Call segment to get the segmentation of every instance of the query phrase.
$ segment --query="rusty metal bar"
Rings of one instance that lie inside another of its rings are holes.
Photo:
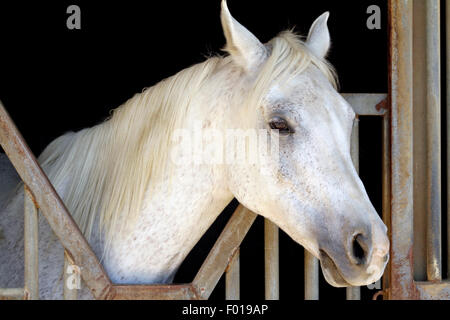
[[[413,237],[413,155],[413,95],[412,91],[413,85],[413,61],[412,57],[413,39],[413,2],[409,0],[392,0],[388,1],[389,15],[390,37],[390,76],[389,80],[391,108],[391,189],[392,196],[391,201],[391,221],[390,225],[392,234],[391,241],[391,265],[389,299],[412,299],[418,296],[413,279],[412,251]]]
[[[304,278],[304,290],[305,300],[319,300],[319,262],[317,258],[316,258],[309,252],[305,248],[304,253],[304,265],[305,269]]]
[[[74,262],[72,261],[71,260],[69,255],[65,252],[64,253],[64,268],[63,273],[64,271],[63,282],[63,292],[64,300],[77,300],[78,294],[78,289],[81,289],[79,288],[70,288],[69,285],[69,281],[74,280],[78,282],[79,279],[75,279],[72,277],[77,277],[81,276],[77,273],[78,267],[74,266]],[[72,285],[74,285],[73,282]]]
[[[55,233],[72,258],[81,269],[81,276],[95,298],[102,298],[106,296],[111,285],[111,283],[91,248],[74,221],[38,163],[1,103],[0,104],[0,143],[11,162],[13,164],[21,178],[34,196],[39,207],[42,211],[52,229]]]
[[[11,299],[20,300],[24,299],[25,293],[25,292],[24,288],[0,288],[0,300],[5,299]]]
[[[182,284],[178,285],[114,285],[105,297],[107,300],[194,300],[198,299],[197,294],[191,284]]]
[[[359,174],[359,119],[357,116],[353,125],[351,139],[351,156],[355,169]],[[347,287],[346,290],[346,300],[361,300],[361,292],[360,287]],[[378,103],[373,104],[371,109],[375,109],[373,106],[378,104],[380,102],[376,102]]]
[[[265,300],[279,300],[279,230],[277,226],[273,223],[267,219],[265,219],[264,224],[264,231],[265,259]]]
[[[387,109],[380,104],[387,98],[387,94],[369,94],[365,93],[361,94],[349,93],[343,93],[342,95],[347,102],[352,106],[356,114],[360,116],[385,116]]]
[[[24,282],[25,298],[31,300],[39,300],[39,276],[38,259],[39,255],[38,248],[38,210],[35,205],[33,196],[26,186],[24,188],[24,273]]]
[[[427,79],[426,84],[426,111],[427,133],[427,190],[428,194],[427,219],[427,279],[433,281],[442,279],[441,268],[441,147],[440,124],[441,120],[440,113],[441,102],[440,95],[440,0],[425,0],[426,10],[426,75]]]
[[[225,278],[225,296],[226,300],[240,300],[240,252],[239,247],[235,253],[232,257],[230,262],[227,268]]]
[[[241,205],[240,204],[230,219],[211,250],[192,283],[194,290],[200,299],[207,299],[212,292],[220,278],[225,271],[233,255],[239,247],[242,241],[256,218],[256,214],[250,211]]]

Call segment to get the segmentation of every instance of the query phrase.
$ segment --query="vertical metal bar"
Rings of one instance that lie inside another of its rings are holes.
[[[428,162],[427,158],[428,154],[427,131],[427,90],[428,88],[426,84],[428,80],[427,73],[427,5],[426,1],[413,1],[413,91],[413,166],[413,173],[414,177],[413,182],[414,187],[413,191],[414,197],[413,207],[414,213],[414,226],[413,265],[414,279],[418,281],[427,281],[427,221],[429,214],[429,198],[430,194],[428,191]]]
[[[305,249],[304,254],[304,258],[305,274],[304,272],[305,280],[304,279],[305,286],[305,300],[319,300],[319,262],[317,258],[316,258],[310,253]]]
[[[409,0],[389,0],[390,51],[390,78],[389,84],[391,104],[391,218],[390,226],[392,234],[391,241],[391,266],[389,299],[413,299],[417,297],[413,279],[412,251],[413,237],[413,108],[413,57],[412,53],[413,41],[413,2]]]
[[[64,263],[63,292],[64,300],[77,300],[78,296],[78,289],[76,288],[69,288],[69,282],[73,279],[69,277],[78,277],[75,281],[79,282],[79,274],[75,274],[77,269],[74,265],[74,264],[72,260],[68,255],[66,251],[64,253]]]
[[[226,271],[225,278],[225,296],[226,300],[240,300],[240,251],[241,250],[237,249],[230,261]]]
[[[359,120],[358,116],[357,116],[354,122],[352,130],[351,141],[351,155],[354,166],[357,172],[359,173]],[[346,290],[346,299],[349,300],[360,300],[361,298],[361,294],[360,287],[348,287]]]
[[[266,300],[279,300],[279,232],[278,227],[269,220],[265,219],[264,225],[265,233],[264,241],[265,247],[265,296]]]
[[[426,0],[426,74],[427,78],[426,85],[427,89],[426,96],[427,146],[427,190],[428,196],[427,233],[427,276],[428,280],[442,280],[441,243],[441,159],[440,106],[441,101],[440,96],[440,0]]]
[[[446,100],[447,104],[446,106],[447,124],[447,200],[450,199],[450,39],[450,0],[446,0],[446,40],[446,59],[447,63],[446,74],[446,90],[447,96]],[[447,201],[447,278],[450,278],[450,203]]]
[[[390,214],[391,206],[390,199],[391,195],[390,176],[390,158],[391,160],[390,151],[390,117],[388,112],[383,118],[382,131],[383,148],[382,153],[382,217],[384,221],[388,226],[391,218]],[[389,276],[383,276],[383,289],[389,287]],[[391,265],[389,263],[385,272],[385,274],[389,274]],[[388,235],[391,239],[391,231],[392,230],[388,229]]]
[[[26,186],[24,188],[24,264],[24,287],[26,299],[33,300],[39,300],[38,256],[38,211],[35,205],[33,196]]]

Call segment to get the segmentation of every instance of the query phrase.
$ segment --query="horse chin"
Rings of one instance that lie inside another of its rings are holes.
[[[347,287],[351,286],[342,276],[339,271],[339,270],[334,262],[330,257],[325,251],[321,250],[320,259],[322,272],[327,282],[331,285],[335,287]]]

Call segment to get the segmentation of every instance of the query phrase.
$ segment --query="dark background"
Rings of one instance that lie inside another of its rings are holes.
[[[206,55],[220,51],[225,42],[220,23],[220,0],[191,1],[120,1],[113,3],[105,1],[83,1],[25,2],[1,1],[0,6],[0,98],[34,153],[38,155],[52,140],[67,131],[72,131],[97,124],[109,116],[109,110],[116,108],[133,95],[186,67],[204,60]],[[233,16],[265,43],[281,31],[295,26],[297,31],[306,36],[312,22],[324,11],[330,11],[329,27],[333,44],[329,56],[339,75],[341,93],[387,93],[387,1],[375,0],[258,1],[254,0],[229,0],[228,5]],[[360,156],[360,173],[376,209],[381,213],[381,119],[362,117],[361,121]],[[259,217],[241,246],[241,297],[245,299],[264,299],[264,269],[263,220]],[[303,299],[303,249],[280,231],[280,299]],[[223,213],[182,265],[175,282],[190,282],[195,274],[236,205],[232,203],[227,210]],[[370,30],[366,28],[367,7],[374,4],[381,6],[382,30]],[[81,7],[81,30],[67,30],[66,25],[66,9],[72,3]],[[345,290],[328,287],[322,277],[320,299],[345,299]],[[211,298],[224,299],[223,278]],[[376,292],[363,287],[363,298],[369,298]]]

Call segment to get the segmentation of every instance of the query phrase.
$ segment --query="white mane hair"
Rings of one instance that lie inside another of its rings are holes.
[[[171,139],[174,129],[182,126],[186,115],[192,107],[209,108],[196,102],[200,92],[217,92],[223,85],[224,77],[212,77],[217,71],[219,66],[229,66],[230,73],[233,67],[231,57],[214,56],[201,63],[190,67],[140,93],[135,95],[114,111],[111,117],[101,124],[80,131],[76,133],[70,132],[58,138],[49,145],[39,157],[39,161],[57,190],[63,190],[63,201],[88,240],[92,235],[94,223],[97,223],[104,238],[106,250],[113,236],[124,228],[123,223],[133,223],[142,208],[145,193],[165,175],[171,147]],[[258,73],[246,101],[247,106],[257,106],[275,81],[283,81],[296,74],[303,72],[311,63],[324,73],[331,83],[336,86],[335,74],[331,66],[324,60],[313,55],[305,43],[291,31],[285,31],[270,41],[267,46],[270,54]]]

